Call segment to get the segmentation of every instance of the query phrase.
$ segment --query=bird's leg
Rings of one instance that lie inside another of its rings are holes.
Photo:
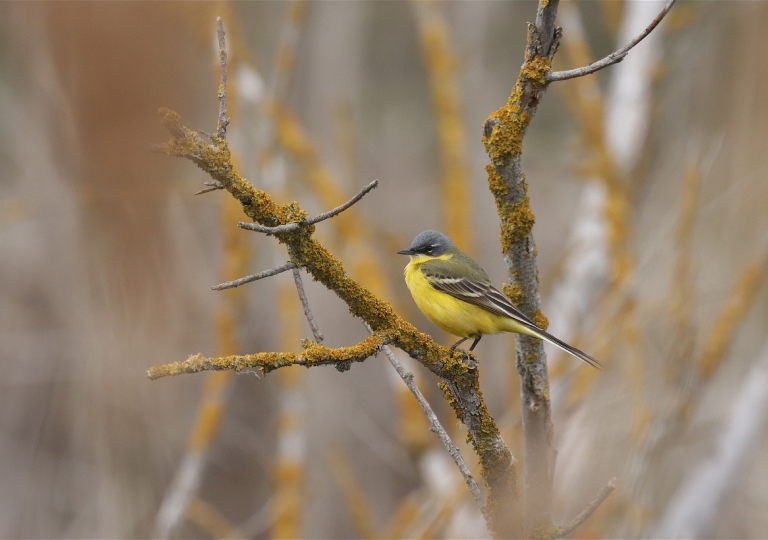
[[[478,344],[482,337],[482,333],[481,335],[474,339],[473,343],[472,344],[469,349],[469,352],[472,352],[476,345]]]
[[[455,343],[450,347],[451,350],[455,350],[457,347],[468,339],[468,337],[466,337],[461,339]]]

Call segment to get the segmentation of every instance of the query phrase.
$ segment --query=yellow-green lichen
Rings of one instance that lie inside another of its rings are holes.
[[[549,58],[536,55],[522,66],[521,71],[521,76],[538,88],[543,88],[546,84],[546,76],[551,70],[551,61]]]
[[[544,330],[548,328],[549,323],[548,319],[541,309],[538,309],[531,318],[538,327]]]
[[[356,345],[349,347],[343,347],[335,349],[316,344],[306,346],[303,356],[306,362],[307,368],[320,364],[326,364],[330,362],[336,363],[340,363],[352,361],[360,361],[372,356],[378,352],[383,342],[383,340],[378,335],[371,335]]]
[[[504,180],[493,165],[488,164],[485,166],[488,176],[488,183],[489,189],[494,196],[496,200],[506,198],[510,192],[510,184]]]
[[[517,282],[512,284],[503,284],[502,289],[503,293],[510,299],[515,306],[520,306],[524,302],[525,296],[521,286]]]
[[[449,405],[453,410],[456,416],[459,421],[463,422],[463,411],[461,407],[453,393],[445,382],[442,381],[437,384],[439,388],[443,393],[445,398]]]
[[[507,253],[511,248],[513,244],[520,242],[526,239],[530,233],[535,222],[535,217],[531,209],[527,194],[524,199],[517,203],[510,203],[497,200],[497,207],[499,215],[502,221],[501,228],[501,239],[502,253]]]
[[[524,132],[530,122],[531,116],[521,110],[522,86],[518,82],[514,87],[507,104],[492,114],[486,122],[487,127],[493,126],[488,135],[484,134],[482,140],[493,163],[498,166],[503,166],[513,157],[521,154],[523,137]]]

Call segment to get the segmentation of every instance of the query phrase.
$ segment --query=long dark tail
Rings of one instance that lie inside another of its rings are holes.
[[[538,328],[529,328],[532,334],[539,338],[552,344],[597,369],[601,369],[602,365],[599,361],[580,350],[562,341],[545,331],[537,327]]]

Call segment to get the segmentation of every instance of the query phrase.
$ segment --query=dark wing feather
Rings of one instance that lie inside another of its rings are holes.
[[[533,330],[543,339],[571,354],[592,366],[598,368],[603,364],[582,351],[560,340],[539,327],[535,323],[512,304],[508,298],[489,283],[475,281],[465,278],[453,278],[423,269],[424,274],[433,288],[466,302],[480,307],[494,314],[510,317]]]
[[[508,298],[489,283],[481,283],[465,278],[451,278],[425,272],[425,276],[433,287],[458,299],[480,307],[492,313],[503,316],[507,316],[535,329],[540,330],[535,323],[514,306]]]

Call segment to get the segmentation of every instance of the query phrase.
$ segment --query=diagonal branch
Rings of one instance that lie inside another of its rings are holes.
[[[561,81],[579,77],[591,74],[614,64],[621,62],[628,53],[633,48],[650,34],[663,19],[677,0],[668,0],[663,9],[645,30],[639,35],[623,47],[603,58],[586,66],[565,71],[551,72],[546,75],[546,83]]]
[[[303,309],[314,338],[317,343],[322,343],[324,337],[314,320],[304,288],[302,278],[300,272],[297,268],[293,268],[293,277]]]
[[[289,261],[282,265],[262,272],[254,275],[250,275],[239,279],[219,284],[210,288],[219,291],[237,287],[241,285],[265,278],[273,276],[292,269],[296,269],[297,267],[295,263]]]
[[[283,225],[272,227],[267,227],[252,223],[241,222],[237,223],[240,228],[264,233],[270,235],[293,232],[303,226],[309,226],[336,216],[360,200],[369,192],[379,185],[377,179],[367,185],[347,202],[331,210],[300,222],[293,222]]]
[[[476,502],[486,520],[490,525],[490,517],[486,510],[484,501],[478,485],[471,473],[459,450],[452,441],[440,422],[430,405],[414,381],[412,373],[408,372],[387,345],[383,345],[382,349],[391,364],[413,394],[430,422],[430,431],[434,432],[441,441],[456,464]],[[368,331],[372,333],[371,327],[366,324]]]

